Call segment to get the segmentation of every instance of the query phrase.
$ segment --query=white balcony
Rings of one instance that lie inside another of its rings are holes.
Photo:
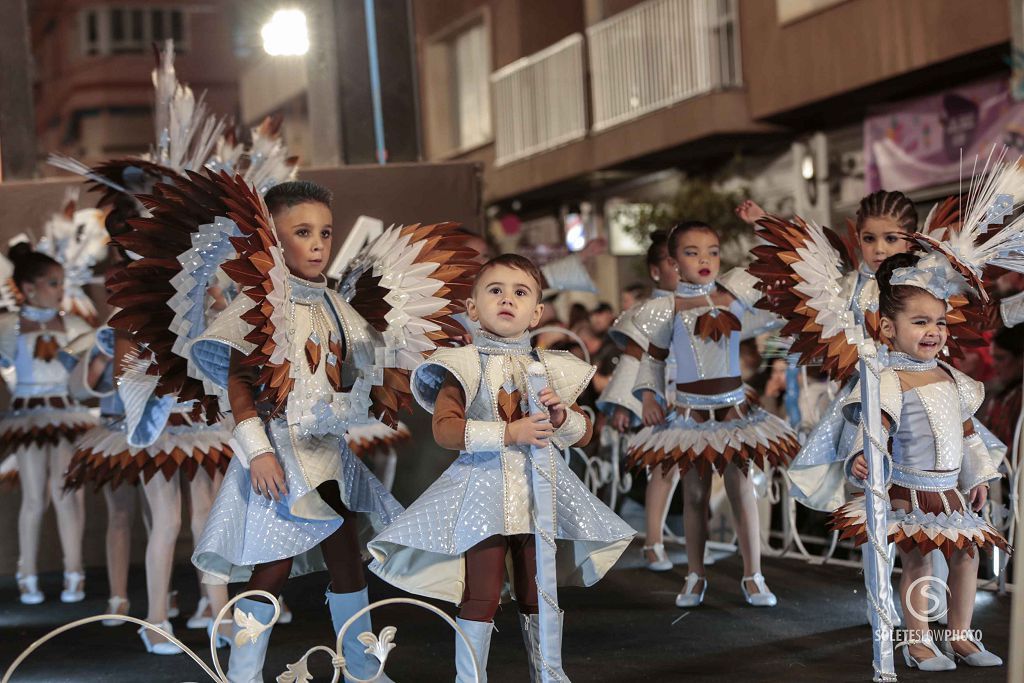
[[[587,28],[591,77],[593,129],[599,131],[684,100],[717,90],[742,85],[738,28],[737,0],[651,0]]]
[[[584,137],[587,133],[585,77],[582,34],[576,33],[541,51],[512,63],[492,74],[496,162],[497,167],[554,148]]]

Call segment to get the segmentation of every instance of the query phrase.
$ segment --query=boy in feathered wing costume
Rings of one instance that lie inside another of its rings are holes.
[[[549,679],[544,668],[538,631],[538,588],[533,579],[536,569],[536,510],[531,498],[532,477],[530,448],[563,448],[588,442],[592,424],[573,402],[589,381],[595,369],[565,352],[533,351],[528,330],[541,319],[541,274],[529,260],[517,255],[503,255],[481,266],[467,309],[471,320],[480,325],[471,346],[437,351],[413,373],[412,389],[418,403],[433,414],[433,433],[438,444],[461,454],[439,479],[369,546],[374,559],[370,569],[393,585],[411,592],[460,604],[459,624],[467,634],[480,669],[485,673],[494,616],[502,594],[507,554],[511,559],[513,585],[531,665],[531,680],[565,680],[563,672]],[[590,493],[559,456],[552,459],[559,583],[591,585],[605,575],[636,533]],[[539,359],[550,383],[537,398],[549,408],[551,418],[523,407],[528,393],[527,366]],[[456,639],[456,660],[459,682],[473,681],[472,656],[461,639]]]
[[[144,257],[127,268],[137,274],[138,295],[126,305],[121,319],[130,322],[136,341],[147,344],[154,356],[148,375],[137,378],[141,386],[155,374],[155,397],[147,399],[139,424],[158,418],[176,398],[192,398],[212,417],[227,396],[237,425],[234,434],[240,448],[227,473],[193,557],[195,565],[219,582],[247,581],[247,589],[263,589],[277,596],[288,577],[327,568],[332,584],[327,596],[335,631],[368,602],[360,556],[361,533],[374,533],[395,518],[402,508],[346,446],[343,437],[348,425],[370,421],[369,412],[394,425],[396,411],[409,404],[407,372],[422,360],[422,354],[461,330],[449,317],[454,310],[446,297],[463,298],[468,291],[466,254],[457,244],[451,224],[391,229],[363,250],[343,277],[352,300],[328,289],[322,273],[328,262],[332,235],[329,191],[309,182],[283,183],[267,193],[266,202],[240,177],[221,173],[208,177],[192,174],[146,199],[154,217],[133,221],[134,231],[118,241]],[[276,609],[265,601],[248,599],[238,602],[251,638],[237,632],[228,674],[230,681],[259,681]],[[204,322],[204,283],[221,267],[243,291],[207,328]],[[347,634],[343,647],[350,674],[367,679],[378,670],[356,637],[371,627],[368,613]]]

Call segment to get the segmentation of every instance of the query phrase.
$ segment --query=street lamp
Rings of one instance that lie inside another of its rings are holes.
[[[272,56],[301,56],[307,53],[310,46],[308,29],[305,13],[298,9],[280,9],[275,11],[270,20],[262,27],[261,34],[265,52]]]

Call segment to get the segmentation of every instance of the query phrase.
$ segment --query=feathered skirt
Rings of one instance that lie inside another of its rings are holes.
[[[695,466],[702,477],[709,475],[712,470],[722,474],[730,463],[746,471],[751,463],[765,471],[769,467],[784,467],[799,452],[800,446],[795,433],[783,420],[763,409],[740,390],[735,397],[700,402],[699,407],[678,404],[668,415],[664,423],[643,428],[630,439],[627,450],[630,465],[649,468],[678,466],[682,475]]]
[[[77,488],[90,483],[97,489],[108,483],[115,489],[123,483],[136,484],[140,477],[146,483],[159,472],[168,480],[180,470],[190,481],[199,470],[204,470],[212,479],[217,474],[226,472],[233,454],[230,428],[222,423],[211,425],[194,421],[187,414],[171,413],[165,428],[157,440],[146,448],[129,447],[123,418],[114,416],[107,417],[95,428],[86,433],[75,445],[75,451],[65,478],[66,488]]]

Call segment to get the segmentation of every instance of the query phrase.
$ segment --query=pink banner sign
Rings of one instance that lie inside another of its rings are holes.
[[[1024,104],[1013,100],[1006,77],[979,82],[874,110],[864,121],[864,155],[868,192],[883,189],[908,192],[958,181],[961,176],[961,157],[964,177],[971,175],[977,157],[982,165],[992,146],[1001,144],[1024,153]]]

